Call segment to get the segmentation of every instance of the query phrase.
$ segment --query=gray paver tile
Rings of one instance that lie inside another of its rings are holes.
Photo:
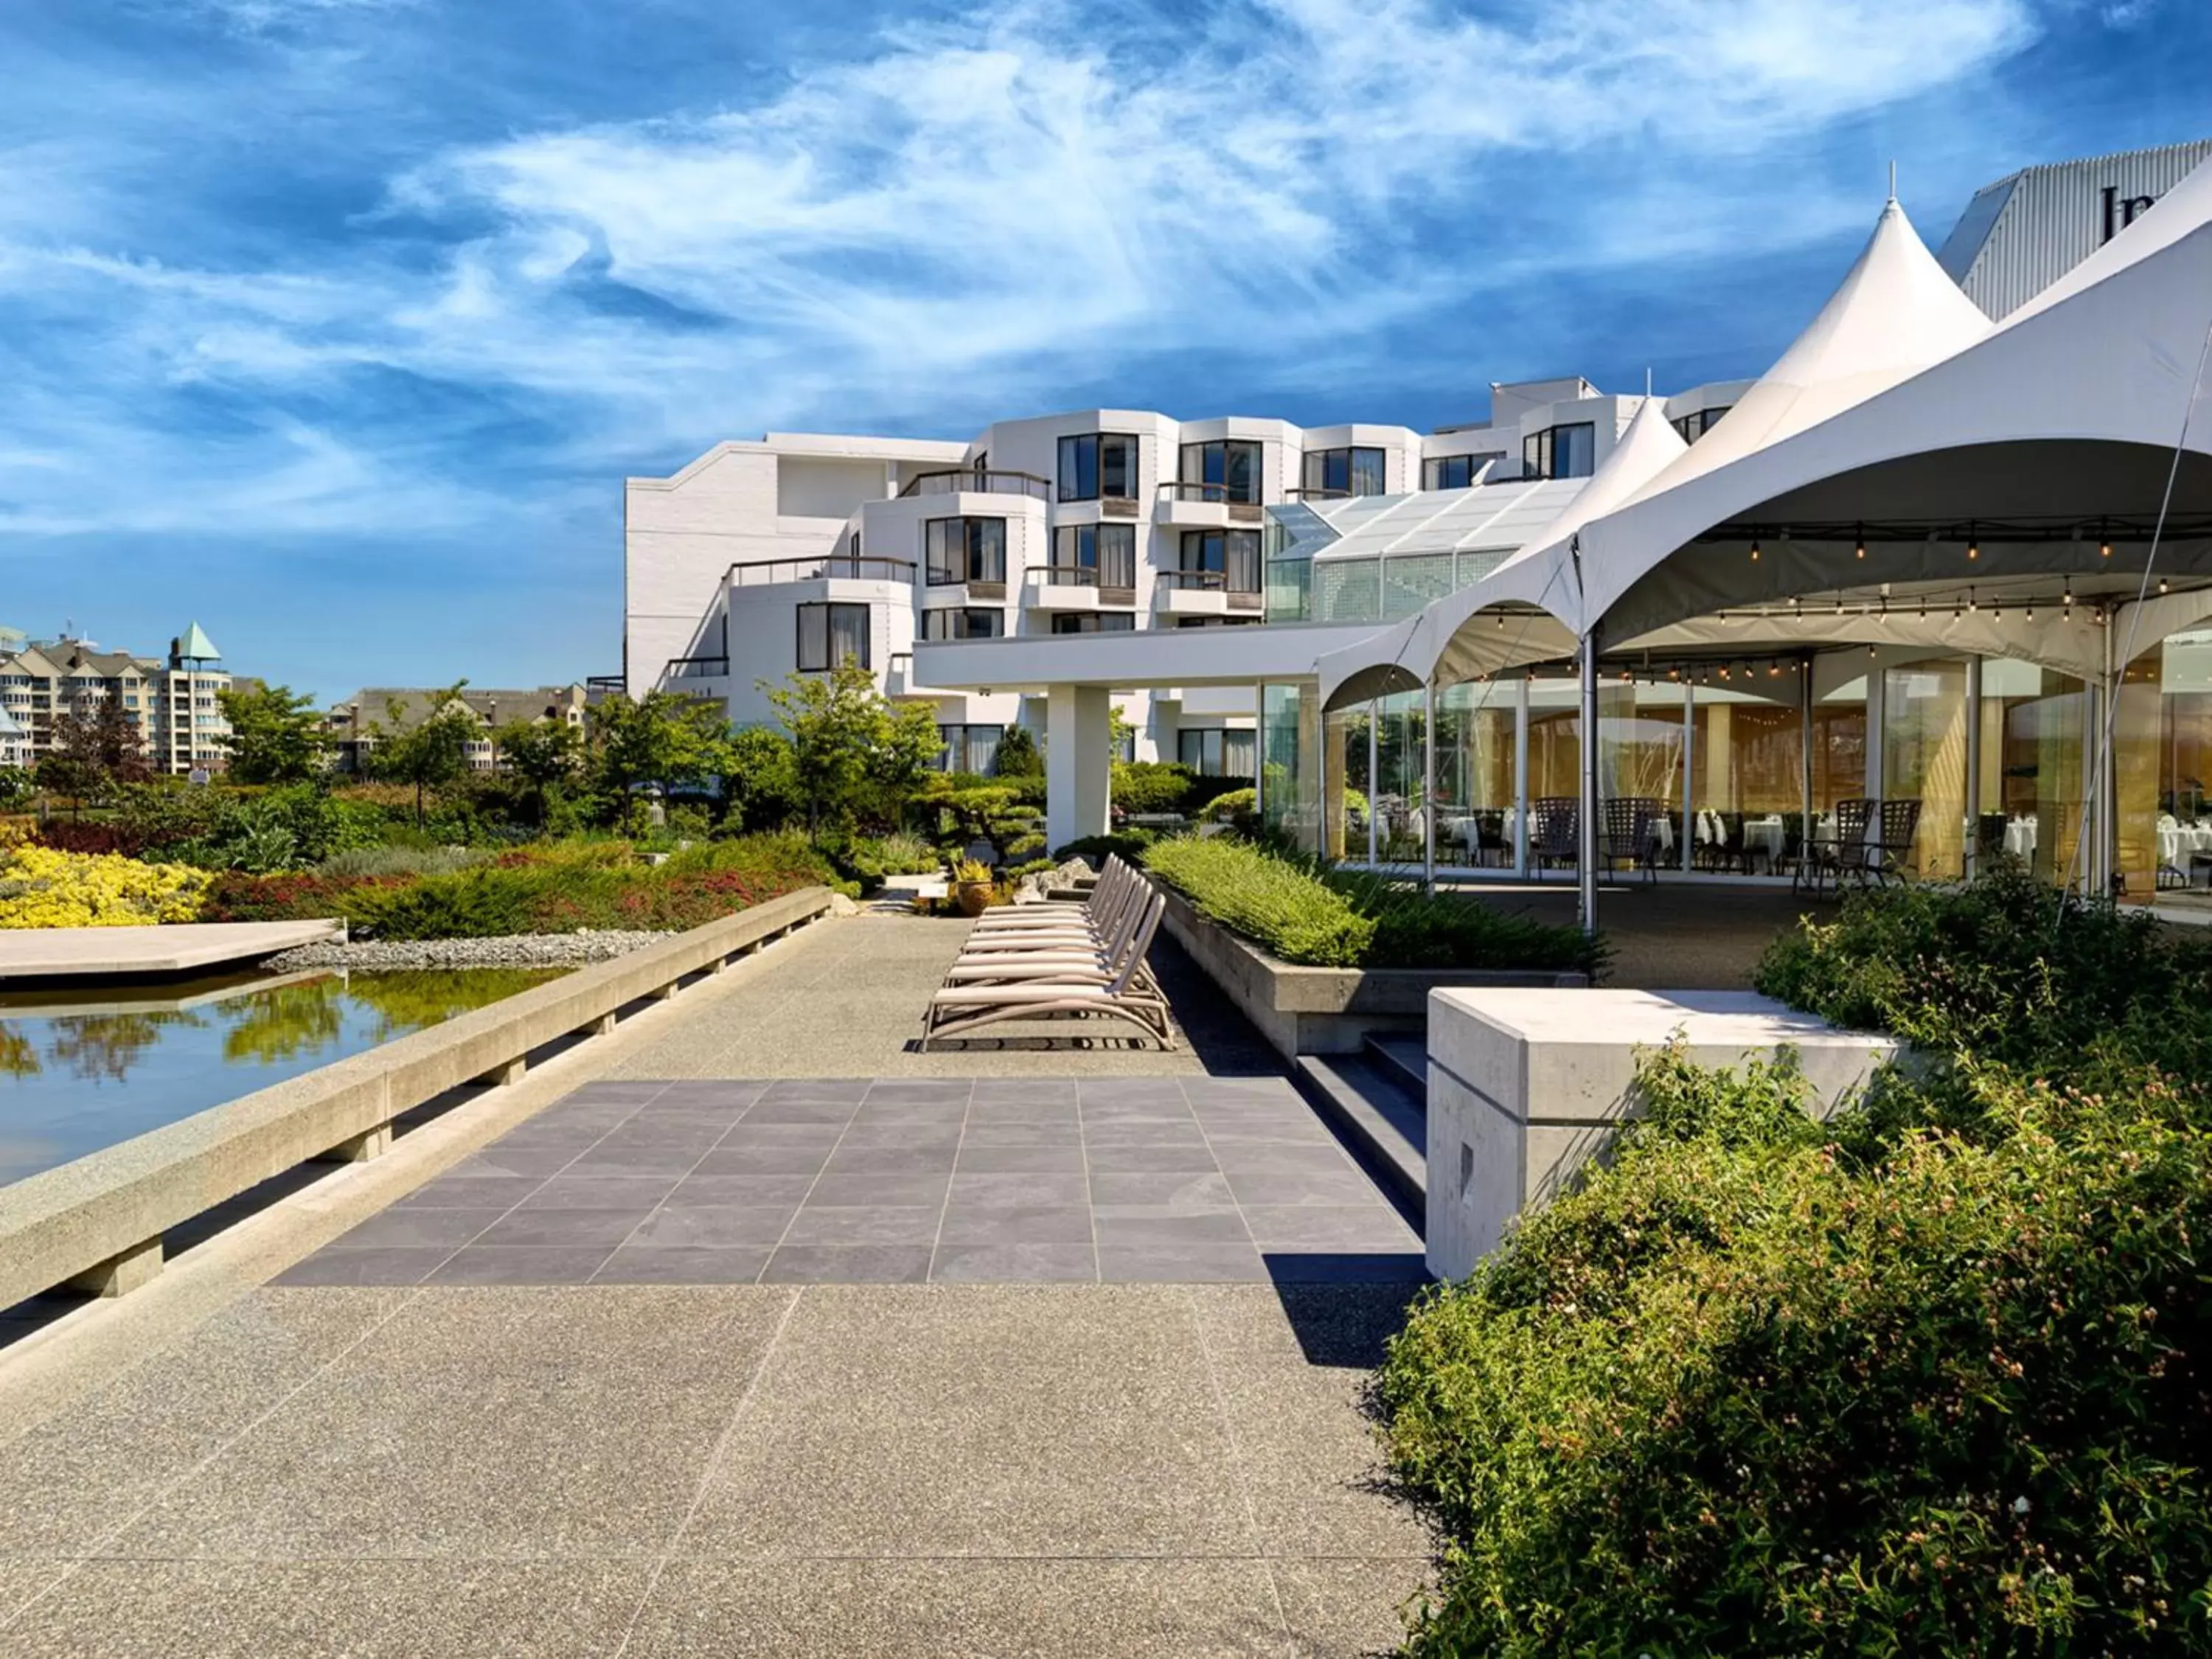
[[[465,1208],[511,1207],[526,1199],[544,1184],[544,1177],[534,1176],[479,1176],[460,1179],[439,1176],[394,1201],[393,1208],[439,1207]]]
[[[945,1245],[1036,1243],[1091,1245],[1093,1238],[1092,1214],[1086,1205],[966,1205],[955,1198],[945,1210],[938,1237]]]
[[[1072,1112],[1064,1116],[1047,1121],[977,1121],[972,1119],[963,1127],[963,1145],[969,1148],[996,1147],[1076,1146],[1082,1143],[1080,1125]]]
[[[550,1209],[619,1209],[642,1212],[665,1200],[678,1183],[672,1176],[605,1175],[568,1175],[553,1177],[525,1199],[520,1207],[526,1211]]]
[[[613,1146],[604,1141],[580,1156],[564,1172],[576,1176],[632,1175],[665,1175],[672,1180],[691,1172],[707,1153],[706,1146],[672,1146],[663,1145],[634,1145]]]
[[[769,1086],[766,1080],[721,1079],[684,1079],[670,1082],[662,1092],[647,1104],[653,1115],[665,1110],[697,1108],[723,1109],[733,1114],[755,1102]]]
[[[532,1176],[541,1180],[559,1172],[580,1155],[562,1148],[505,1150],[496,1142],[456,1163],[443,1173],[442,1179],[455,1180],[482,1176],[513,1177]]]
[[[1265,1280],[1269,1274],[1257,1249],[1249,1243],[1205,1243],[1102,1245],[1098,1247],[1100,1278],[1108,1281],[1178,1284]]]
[[[1342,1206],[1322,1205],[1247,1206],[1242,1212],[1254,1238],[1261,1246],[1389,1250],[1420,1253],[1423,1243],[1396,1212],[1382,1201]]]
[[[1218,1171],[1094,1171],[1087,1177],[1091,1202],[1100,1206],[1138,1206],[1171,1211],[1224,1210],[1236,1208],[1236,1201],[1225,1178]]]
[[[684,1542],[685,1554],[841,1555],[1243,1555],[1255,1544],[1226,1462],[1225,1437],[1185,1293],[1146,1286],[963,1285],[915,1287],[828,1286],[801,1297],[753,1391],[744,1435],[732,1437]],[[839,1377],[837,1410],[823,1409],[823,1379]]]
[[[809,1173],[744,1175],[696,1174],[683,1180],[662,1200],[669,1208],[795,1206],[805,1199],[814,1179]]]
[[[1213,1173],[1218,1168],[1213,1155],[1202,1142],[1194,1146],[1124,1145],[1088,1146],[1085,1149],[1085,1161],[1091,1173],[1133,1171]]]
[[[866,1094],[872,1080],[865,1079],[783,1079],[770,1082],[760,1097],[760,1106],[780,1105],[793,1103],[827,1103],[857,1105]]]
[[[498,1246],[472,1245],[450,1256],[432,1271],[424,1282],[432,1285],[501,1286],[575,1285],[584,1284],[613,1251],[611,1243],[594,1245],[544,1246]]]
[[[1356,1166],[1336,1142],[1271,1139],[1244,1140],[1213,1139],[1214,1154],[1221,1168],[1231,1175],[1267,1173],[1302,1174],[1356,1173]]]
[[[665,1248],[684,1246],[716,1247],[757,1246],[772,1248],[782,1237],[798,1209],[794,1203],[772,1206],[664,1208],[647,1218],[626,1238],[613,1242],[641,1247]]]
[[[349,1249],[380,1247],[440,1248],[448,1252],[466,1243],[501,1218],[503,1209],[390,1208],[365,1219],[332,1242],[334,1246]]]
[[[963,1174],[1080,1174],[1085,1167],[1084,1150],[1079,1143],[1025,1146],[1012,1146],[967,1144],[961,1147],[957,1168]]]
[[[1235,1210],[1182,1210],[1148,1206],[1101,1206],[1095,1211],[1097,1243],[1103,1247],[1170,1246],[1190,1244],[1250,1244],[1253,1241],[1241,1212]]]
[[[977,1173],[958,1169],[952,1177],[949,1202],[955,1206],[1033,1205],[1082,1206],[1088,1202],[1085,1178],[1079,1173]]]
[[[292,1265],[270,1282],[279,1286],[394,1286],[417,1285],[453,1253],[454,1247],[385,1247],[348,1249],[331,1244]]]
[[[780,1174],[799,1174],[811,1176],[819,1172],[829,1158],[832,1143],[827,1140],[817,1143],[757,1144],[733,1146],[726,1142],[701,1157],[686,1178],[712,1176],[764,1176]]]
[[[874,1204],[896,1206],[942,1204],[951,1176],[943,1170],[922,1170],[885,1173],[849,1174],[826,1173],[815,1182],[806,1196],[809,1202],[833,1208]]]
[[[739,1123],[748,1127],[805,1124],[843,1126],[851,1121],[858,1105],[857,1100],[835,1101],[765,1097],[747,1109]]]
[[[392,1559],[650,1556],[669,1542],[692,1501],[702,1469],[790,1301],[787,1293],[749,1287],[594,1286],[546,1289],[455,1289],[422,1293],[126,1530],[107,1553],[135,1558],[382,1558],[382,1571],[404,1581]]]
[[[665,1247],[626,1245],[617,1249],[596,1272],[592,1281],[595,1285],[622,1284],[674,1284],[694,1285],[750,1284],[756,1281],[772,1252],[770,1246],[732,1247]]]
[[[845,1132],[837,1147],[840,1152],[860,1147],[895,1147],[924,1151],[950,1151],[960,1146],[963,1130],[958,1120],[911,1124],[862,1118],[854,1121]]]
[[[930,1277],[934,1283],[1089,1282],[1097,1279],[1095,1251],[1090,1243],[939,1243],[933,1259]]]
[[[922,1172],[950,1173],[954,1164],[955,1147],[950,1143],[938,1146],[854,1146],[842,1145],[832,1153],[824,1174],[839,1176]]]
[[[935,1240],[941,1211],[934,1206],[894,1206],[871,1205],[845,1206],[809,1202],[798,1211],[781,1242],[793,1246],[810,1245],[865,1246],[874,1245],[927,1245]]]
[[[1364,1172],[1340,1156],[1338,1165],[1304,1170],[1226,1170],[1228,1182],[1241,1205],[1261,1207],[1292,1205],[1355,1206],[1377,1201],[1379,1192]]]
[[[976,1079],[972,1085],[971,1108],[995,1107],[1007,1105],[1073,1107],[1077,1098],[1077,1082],[1072,1078],[1036,1077],[1033,1078],[988,1078]]]
[[[763,1273],[763,1284],[808,1284],[836,1285],[920,1283],[927,1277],[931,1251],[927,1245],[842,1246],[786,1245],[777,1249]]]
[[[489,1227],[475,1242],[481,1247],[574,1246],[602,1244],[611,1248],[622,1242],[651,1212],[647,1206],[633,1206],[618,1208],[565,1208],[513,1211]]]

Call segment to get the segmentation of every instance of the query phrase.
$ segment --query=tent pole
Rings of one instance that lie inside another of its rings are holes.
[[[1580,790],[1577,854],[1579,920],[1585,935],[1595,935],[1598,928],[1597,825],[1599,759],[1597,647],[1594,630],[1583,634],[1580,651]]]
[[[1264,828],[1266,822],[1264,787],[1266,728],[1265,684],[1255,683],[1255,735],[1253,784],[1255,798],[1252,815],[1254,822]]]
[[[1424,878],[1425,896],[1433,898],[1435,893],[1436,864],[1435,752],[1436,706],[1433,682],[1424,681],[1423,694],[1424,744],[1422,793],[1422,812],[1424,829]]]
[[[1967,726],[1966,736],[1966,772],[1965,788],[1966,838],[1963,859],[1965,878],[1972,881],[1979,872],[1979,822],[1981,815],[1982,724],[1981,715],[1983,659],[1978,654],[1967,658],[1965,699]]]
[[[1516,715],[1514,764],[1514,825],[1512,836],[1513,872],[1517,879],[1528,876],[1529,702],[1529,678],[1524,670],[1516,683]]]
[[[1684,737],[1682,749],[1681,829],[1679,851],[1680,867],[1686,874],[1694,870],[1696,809],[1696,747],[1694,681],[1690,679],[1683,684]]]
[[[1799,664],[1801,732],[1801,776],[1800,870],[1811,855],[1814,825],[1814,771],[1815,724],[1813,658],[1809,653],[1801,658]]]

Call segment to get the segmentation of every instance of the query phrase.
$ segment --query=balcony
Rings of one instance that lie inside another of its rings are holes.
[[[1220,483],[1169,482],[1160,484],[1153,516],[1156,524],[1206,528],[1262,522],[1265,509],[1260,501],[1233,499],[1231,486]]]
[[[894,698],[908,696],[925,697],[949,695],[921,684],[915,672],[913,652],[896,652],[890,655],[886,671],[884,696]]]
[[[1018,495],[1048,502],[1052,496],[1051,481],[1026,472],[988,469],[964,468],[920,473],[900,490],[900,498],[965,493]]]
[[[1133,607],[1136,602],[1133,574],[1127,586],[1102,586],[1098,569],[1091,566],[1032,566],[1026,571],[1023,604],[1029,609],[1048,611],[1084,611]]]
[[[801,558],[732,563],[725,576],[728,586],[740,587],[829,579],[866,580],[911,586],[916,567],[913,561],[835,553]]]
[[[1154,591],[1155,611],[1171,616],[1214,616],[1260,611],[1263,604],[1261,593],[1256,590],[1231,587],[1227,575],[1221,571],[1176,569],[1157,572]]]
[[[669,659],[662,677],[667,680],[722,678],[729,673],[728,658],[723,655],[684,657]]]

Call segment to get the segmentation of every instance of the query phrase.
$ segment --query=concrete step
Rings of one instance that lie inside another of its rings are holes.
[[[1427,1084],[1427,1066],[1425,1036],[1408,1034],[1369,1032],[1365,1037],[1365,1054],[1418,1098],[1425,1101]]]
[[[1426,1153],[1425,1099],[1406,1085],[1398,1068],[1363,1054],[1300,1055],[1292,1073],[1298,1088],[1340,1136],[1417,1232],[1425,1232]]]

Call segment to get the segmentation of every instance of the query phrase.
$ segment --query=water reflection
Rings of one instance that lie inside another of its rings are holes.
[[[13,1181],[558,976],[550,969],[366,973],[315,971],[283,975],[229,975],[132,988],[54,988],[0,994],[0,1182]]]

